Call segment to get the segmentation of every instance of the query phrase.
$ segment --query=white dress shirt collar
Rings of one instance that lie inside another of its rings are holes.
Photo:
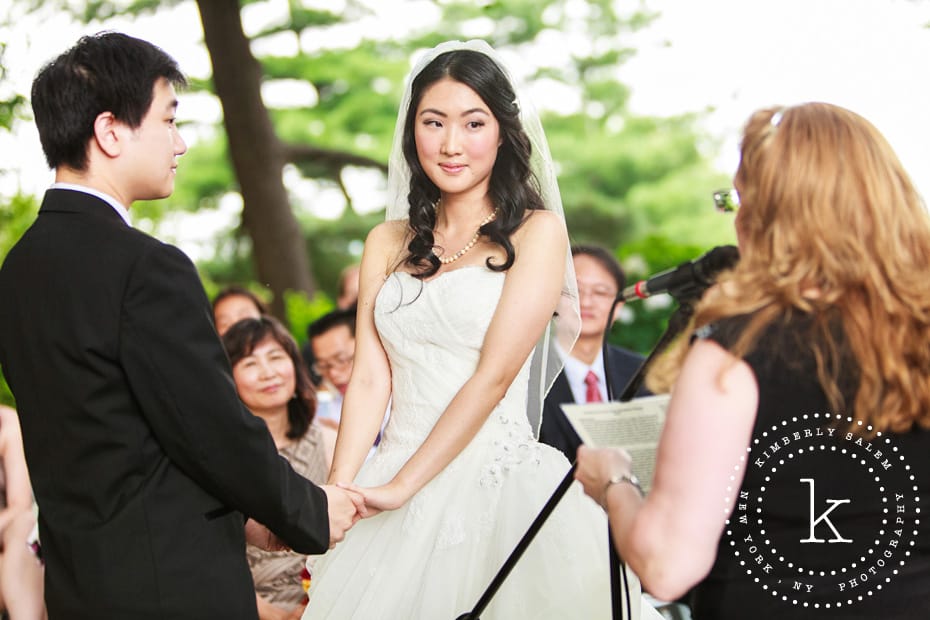
[[[75,184],[59,182],[54,182],[49,189],[61,189],[81,192],[92,195],[99,198],[109,204],[120,216],[125,221],[128,226],[132,226],[130,215],[128,209],[112,196],[86,186]]]

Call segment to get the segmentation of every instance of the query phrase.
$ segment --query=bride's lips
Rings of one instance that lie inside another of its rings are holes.
[[[438,164],[442,170],[448,173],[457,173],[461,171],[467,167],[463,164],[447,163]]]

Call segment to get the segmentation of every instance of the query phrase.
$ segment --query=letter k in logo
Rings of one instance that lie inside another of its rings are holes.
[[[832,531],[835,537],[825,542],[836,543],[834,542],[850,543],[854,540],[843,538],[829,518],[829,514],[840,505],[850,503],[850,499],[828,499],[826,500],[831,506],[821,514],[815,518],[815,481],[809,478],[799,480],[803,483],[809,483],[810,489],[809,498],[810,496],[810,529],[808,538],[800,540],[801,543],[821,543],[826,541],[816,537],[815,532],[816,527],[821,521],[825,522]]]

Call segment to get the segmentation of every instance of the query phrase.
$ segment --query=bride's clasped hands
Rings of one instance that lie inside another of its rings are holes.
[[[414,494],[408,490],[398,481],[393,480],[383,485],[372,487],[361,487],[348,483],[337,483],[336,486],[358,495],[363,498],[363,509],[359,511],[359,516],[363,518],[372,517],[384,511],[388,511],[397,509],[404,505]]]

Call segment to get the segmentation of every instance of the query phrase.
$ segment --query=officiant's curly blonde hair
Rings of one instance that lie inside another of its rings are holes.
[[[829,327],[841,325],[848,348],[858,364],[859,386],[851,410],[855,418],[852,428],[871,425],[874,431],[904,432],[916,425],[930,429],[930,245],[930,222],[926,208],[890,145],[871,123],[849,110],[825,103],[809,103],[788,108],[770,108],[756,111],[745,125],[741,149],[741,160],[734,181],[741,203],[735,220],[741,255],[738,265],[718,281],[696,308],[693,325],[695,329],[726,317],[755,313],[731,351],[739,357],[751,350],[763,328],[793,312],[808,313],[814,317],[815,336],[812,340],[820,381],[837,411],[844,406],[837,384],[840,367],[839,341]],[[650,386],[657,390],[667,389],[680,368],[689,338],[682,338],[650,375]]]

